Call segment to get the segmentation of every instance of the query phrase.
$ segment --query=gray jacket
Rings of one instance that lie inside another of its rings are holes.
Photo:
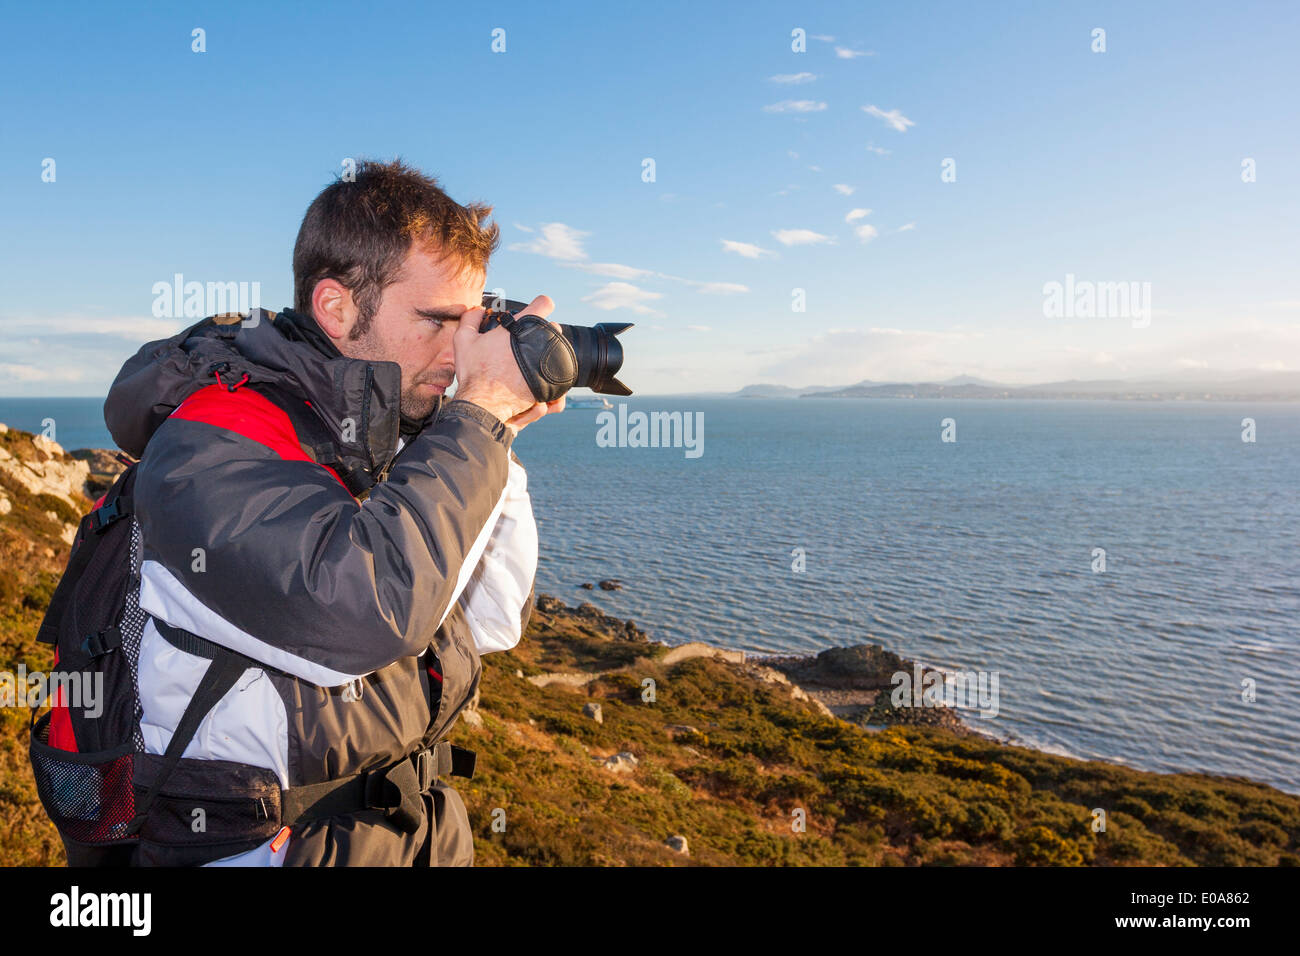
[[[479,686],[481,653],[515,646],[532,607],[538,542],[523,468],[511,451],[512,434],[479,405],[443,401],[406,443],[399,434],[400,366],[348,358],[323,348],[300,316],[255,310],[247,316],[205,320],[167,340],[148,343],[122,367],[104,404],[107,425],[121,449],[141,459],[135,486],[136,536],[136,631],[123,639],[138,655],[138,749],[161,755],[206,667],[202,648],[215,644],[256,661],[207,716],[184,753],[182,780],[200,779],[218,789],[248,773],[262,774],[285,791],[391,765],[443,738]],[[469,864],[473,854],[466,809],[456,792],[441,780],[423,794],[423,821],[412,833],[378,808],[303,822],[253,847],[228,838],[168,838],[163,826],[142,831],[140,863],[211,862],[244,865]],[[303,413],[331,439],[325,449],[299,432]]]

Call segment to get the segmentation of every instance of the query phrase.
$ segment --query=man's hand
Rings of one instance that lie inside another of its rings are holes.
[[[485,333],[478,332],[486,311],[481,308],[473,308],[462,314],[454,339],[455,362],[458,387],[454,398],[472,402],[492,413],[517,435],[525,426],[547,414],[563,411],[566,396],[549,403],[537,403],[519,369],[510,342],[510,333],[501,325]],[[544,294],[533,300],[523,314],[530,314],[545,318],[554,310],[554,303]]]

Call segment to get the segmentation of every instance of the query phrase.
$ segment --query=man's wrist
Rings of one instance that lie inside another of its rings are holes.
[[[503,440],[508,447],[512,441],[515,433],[495,413],[471,400],[458,396],[443,405],[439,418],[457,417],[472,420],[481,425],[499,440]]]

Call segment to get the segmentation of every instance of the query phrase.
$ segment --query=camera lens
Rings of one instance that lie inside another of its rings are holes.
[[[625,396],[633,392],[615,377],[623,364],[623,348],[616,336],[633,326],[629,323],[599,323],[593,327],[559,324],[560,332],[573,348],[578,368],[576,381],[569,387],[586,387],[597,393]],[[514,300],[504,299],[485,293],[482,300],[484,309],[508,312],[515,317],[525,313],[528,304]],[[487,331],[501,323],[490,313],[480,330]]]

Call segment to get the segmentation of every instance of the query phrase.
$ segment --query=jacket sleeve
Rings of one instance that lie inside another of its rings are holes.
[[[522,465],[511,451],[508,480],[501,512],[494,526],[482,559],[474,568],[460,601],[479,653],[509,650],[519,643],[534,601],[533,590],[538,557],[538,535],[527,487],[527,475]]]
[[[439,418],[416,437],[383,481],[359,504],[330,470],[304,454],[285,413],[255,392],[209,386],[184,401],[153,435],[137,473],[136,500],[145,546],[141,570],[141,607],[170,623],[321,686],[337,686],[405,657],[422,653],[471,577],[504,508],[512,433],[484,408],[462,401],[448,402]]]

